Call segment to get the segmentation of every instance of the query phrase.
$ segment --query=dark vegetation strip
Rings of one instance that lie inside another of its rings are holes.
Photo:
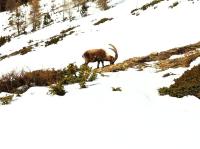
[[[174,84],[173,84],[168,87],[164,87],[159,89],[160,96],[161,95],[169,95],[171,96],[180,98],[185,96],[192,95],[200,99],[200,74],[199,76],[200,70],[200,65],[194,67],[190,70],[187,70],[180,78],[176,79]]]
[[[72,30],[76,28],[77,27],[71,27],[67,29],[60,32],[60,34],[52,37],[50,37],[50,39],[45,42],[45,47],[48,46],[53,45],[51,44],[56,44],[60,41],[62,41],[64,37],[68,36],[74,33],[75,31]]]
[[[161,2],[165,0],[154,0],[151,2],[146,4],[139,8],[137,8],[131,11],[131,14],[134,15],[135,15],[135,12],[139,10],[143,10],[144,11],[151,7],[152,7]]]
[[[12,54],[2,56],[0,57],[0,61],[5,59],[6,58],[7,58],[18,55],[24,55],[32,51],[32,47],[30,46],[26,47],[24,47],[21,49],[17,51],[10,53]]]
[[[94,24],[94,25],[98,25],[106,22],[106,21],[110,21],[114,18],[102,18],[102,19],[98,21],[95,23]]]

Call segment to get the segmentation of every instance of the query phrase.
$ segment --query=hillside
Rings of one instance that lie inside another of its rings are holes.
[[[54,22],[48,26],[42,27],[32,33],[30,23],[26,29],[27,33],[16,37],[17,30],[8,26],[8,20],[11,15],[9,11],[0,13],[0,36],[10,36],[10,41],[0,46],[0,92],[0,100],[3,101],[4,97],[13,97],[5,100],[11,104],[0,105],[1,129],[0,139],[2,140],[0,147],[4,149],[24,148],[73,149],[88,148],[86,149],[130,149],[134,148],[141,149],[151,148],[158,149],[163,148],[178,149],[199,148],[198,138],[199,132],[200,97],[198,72],[200,64],[200,33],[199,26],[200,2],[196,0],[169,0],[141,0],[112,0],[108,2],[109,9],[101,11],[95,2],[88,2],[88,16],[82,17],[75,6],[70,9],[74,20],[63,20],[62,1],[56,0],[55,12],[51,11],[51,3],[46,0],[41,0],[41,9],[44,14],[49,12]],[[96,69],[96,63],[88,63],[91,68],[83,72],[81,66],[84,62],[82,55],[87,49],[104,48],[108,54],[114,55],[109,48],[109,44],[116,46],[118,53],[118,58],[114,65],[105,62],[105,67]],[[62,83],[65,96],[52,95],[50,86],[56,82]],[[94,69],[97,74],[96,80],[92,81],[84,77],[92,74]],[[181,93],[180,97],[171,93],[190,90],[195,92],[185,94]],[[24,92],[15,92],[24,85],[28,86]],[[31,6],[20,6],[23,11],[28,12]],[[67,11],[64,15],[68,17]]]

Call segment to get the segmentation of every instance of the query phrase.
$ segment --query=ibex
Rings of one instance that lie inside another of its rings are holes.
[[[89,64],[87,63],[93,62],[97,62],[97,67],[98,69],[101,61],[103,68],[104,66],[104,61],[109,61],[111,66],[111,64],[114,64],[118,57],[118,53],[116,47],[114,45],[110,44],[109,45],[113,48],[108,48],[110,49],[115,53],[115,57],[112,56],[107,53],[106,52],[104,49],[92,49],[85,51],[82,57],[84,58],[86,66],[87,65]]]

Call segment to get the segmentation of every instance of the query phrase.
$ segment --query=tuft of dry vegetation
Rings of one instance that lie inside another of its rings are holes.
[[[94,25],[98,25],[106,22],[106,21],[110,21],[114,18],[102,18],[102,19],[98,21],[95,23],[94,24]]]
[[[159,61],[156,65],[157,68],[160,69],[165,70],[171,68],[185,67],[189,67],[191,62],[195,60],[196,58],[200,57],[200,53],[198,50],[196,53],[189,55],[186,56],[181,58],[171,59],[163,60]]]

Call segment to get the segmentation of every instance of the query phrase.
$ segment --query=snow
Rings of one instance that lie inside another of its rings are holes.
[[[164,148],[169,149],[186,149],[190,148],[195,149],[199,149],[200,120],[199,122],[200,102],[196,97],[190,96],[179,99],[167,96],[159,96],[157,89],[164,86],[168,86],[174,82],[174,79],[179,77],[187,70],[200,63],[199,57],[193,62],[189,68],[170,69],[162,72],[158,72],[153,68],[147,68],[142,71],[138,71],[135,69],[129,69],[126,71],[114,73],[105,73],[105,77],[99,75],[97,80],[88,84],[88,88],[84,89],[80,89],[78,84],[64,86],[67,92],[65,96],[51,96],[48,92],[48,87],[32,87],[20,97],[15,97],[15,101],[6,106],[0,106],[1,127],[0,140],[1,140],[0,147],[3,149],[11,149],[15,148],[26,149],[44,148],[51,149],[78,149],[82,148],[93,149],[130,149],[134,148],[141,149],[151,148],[156,149]],[[165,1],[158,5],[157,9],[151,8],[143,12],[138,16],[131,15],[131,10],[141,6],[150,0],[139,1],[135,0],[116,0],[109,3],[114,7],[106,11],[100,11],[94,6],[90,9],[88,17],[82,18],[77,14],[77,19],[71,22],[58,22],[41,30],[15,38],[11,42],[0,47],[0,53],[3,55],[11,53],[28,45],[28,41],[32,40],[36,42],[43,40],[46,41],[51,37],[58,34],[64,29],[74,26],[79,26],[73,30],[76,33],[66,37],[56,45],[45,47],[41,45],[34,47],[34,51],[22,56],[20,55],[11,57],[0,61],[0,75],[5,74],[13,70],[19,71],[23,69],[28,71],[32,70],[54,68],[58,69],[66,67],[68,63],[76,62],[79,65],[83,63],[82,54],[86,49],[95,48],[103,48],[108,49],[108,44],[111,43],[117,47],[119,52],[119,58],[116,62],[120,62],[134,56],[143,56],[153,52],[157,52],[197,42],[200,38],[199,28],[200,24],[198,20],[199,17],[200,3],[195,1],[195,5],[190,2],[181,1],[179,5],[173,9],[167,8],[175,1]],[[92,25],[97,21],[105,17],[111,17],[115,19],[98,26]],[[0,16],[2,19],[0,26],[6,23],[7,14],[1,12]],[[122,92],[117,92],[112,91],[112,87],[121,87]],[[165,78],[161,76],[169,72],[176,74]],[[7,34],[7,31],[0,30],[0,33]],[[96,64],[89,64],[95,68]],[[44,0],[44,4],[48,2]]]

